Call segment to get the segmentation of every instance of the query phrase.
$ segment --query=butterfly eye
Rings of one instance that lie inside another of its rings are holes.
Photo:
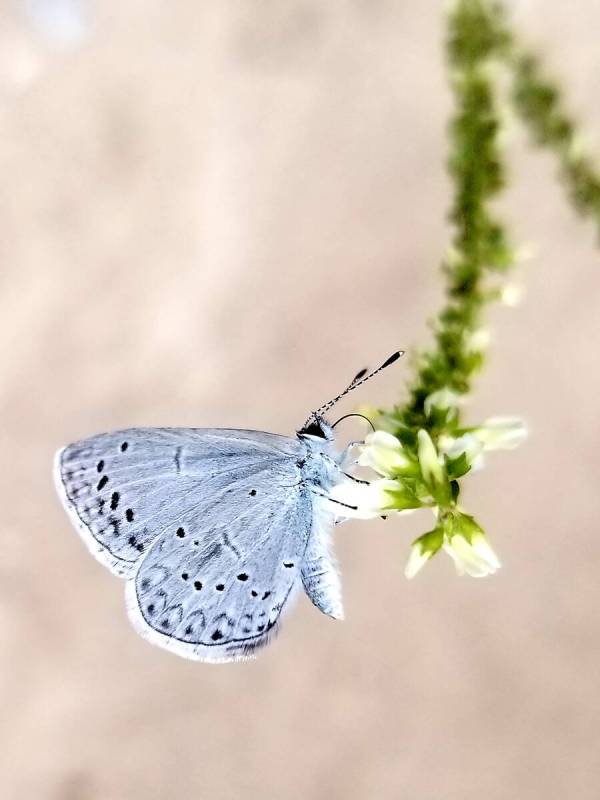
[[[299,436],[312,436],[325,439],[327,438],[325,433],[319,420],[312,420],[310,423],[299,431]]]

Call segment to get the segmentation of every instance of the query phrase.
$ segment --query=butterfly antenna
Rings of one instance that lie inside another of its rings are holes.
[[[334,406],[340,400],[349,393],[364,383],[395,362],[404,355],[404,351],[395,351],[381,366],[369,373],[367,368],[360,370],[354,377],[348,386],[340,394],[329,401],[314,412],[309,419],[315,416],[321,416]]]

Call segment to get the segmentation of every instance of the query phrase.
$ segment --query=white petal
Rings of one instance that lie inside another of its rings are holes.
[[[482,442],[485,450],[504,449],[511,449],[515,448],[523,442],[527,437],[528,433],[525,423],[520,418],[514,417],[499,417],[488,418],[474,433]]]
[[[496,554],[485,537],[483,536],[477,536],[473,538],[472,546],[475,551],[494,571],[500,568],[501,564]]]
[[[365,502],[369,488],[369,485],[358,483],[351,481],[344,481],[332,487],[329,491],[328,496],[336,505],[336,512],[340,517],[366,519],[376,517],[382,513],[372,508],[371,504]]]
[[[365,440],[365,444],[372,446],[380,446],[393,449],[402,448],[400,441],[392,434],[386,431],[378,430],[368,435]]]
[[[418,573],[431,557],[431,552],[424,552],[419,544],[412,546],[410,553],[404,572],[406,578],[411,579]]]
[[[367,484],[349,480],[341,482],[333,486],[329,492],[329,498],[345,505],[338,506],[338,515],[342,517],[349,517],[363,519],[373,518],[391,513],[395,510],[390,507],[390,498],[386,492],[397,488],[397,483],[391,480],[379,479]]]
[[[377,431],[367,436],[358,461],[359,465],[368,467],[385,477],[391,477],[397,472],[410,466],[410,460],[406,455],[400,441],[390,433],[383,431]]]
[[[452,536],[450,540],[446,539],[443,545],[444,550],[450,555],[454,562],[459,575],[467,574],[473,577],[483,577],[494,573],[499,566],[499,563],[494,553],[489,549],[492,553],[491,560],[488,551],[484,546],[480,551],[468,542],[466,538],[459,534]]]
[[[455,459],[464,453],[469,464],[473,463],[483,450],[484,446],[478,437],[471,433],[466,433],[453,440],[449,447],[445,441],[446,449],[446,455],[451,459]]]
[[[456,408],[462,404],[463,399],[461,395],[448,388],[444,388],[432,393],[424,400],[424,409],[427,416],[430,416],[434,408],[445,410],[451,408]]]
[[[476,353],[485,351],[489,345],[491,338],[490,332],[486,329],[480,329],[468,334],[465,338],[465,346],[468,351]]]
[[[524,288],[522,285],[512,284],[507,284],[502,288],[500,295],[500,301],[505,305],[509,307],[515,307],[519,305],[524,295]]]

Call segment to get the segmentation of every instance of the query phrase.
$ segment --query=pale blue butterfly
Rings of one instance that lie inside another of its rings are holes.
[[[362,370],[342,393],[312,414],[294,438],[263,432],[227,429],[134,428],[92,437],[62,448],[55,457],[56,487],[66,511],[93,555],[114,573],[127,579],[126,594],[128,612],[135,629],[151,642],[187,658],[215,662],[250,658],[277,630],[295,592],[301,586],[317,608],[336,620],[343,617],[340,577],[328,544],[332,522],[344,517],[344,504],[329,498],[328,491],[345,476],[349,450],[336,451],[332,426],[322,416],[342,397],[403,355],[398,351],[373,373]]]

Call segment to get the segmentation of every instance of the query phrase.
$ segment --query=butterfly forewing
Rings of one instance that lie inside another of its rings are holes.
[[[211,429],[154,429],[136,428],[97,436],[78,442],[59,451],[56,458],[55,476],[58,492],[67,511],[92,553],[116,574],[133,575],[138,563],[153,541],[178,520],[184,522],[192,514],[215,514],[218,499],[224,499],[232,483],[242,477],[259,476],[266,470],[282,469],[293,484],[297,474],[296,460],[299,450],[298,442],[283,436],[251,431]],[[220,521],[226,524],[236,517],[236,509],[227,503],[219,503]],[[264,475],[259,481],[266,485]]]

